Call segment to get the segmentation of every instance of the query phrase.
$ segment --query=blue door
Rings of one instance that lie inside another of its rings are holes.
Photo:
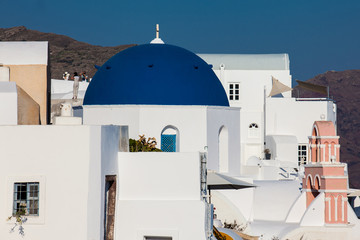
[[[164,152],[176,152],[176,134],[172,135],[163,134],[162,136],[161,134],[161,150]]]

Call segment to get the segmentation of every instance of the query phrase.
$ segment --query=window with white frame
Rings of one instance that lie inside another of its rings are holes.
[[[39,182],[15,182],[14,184],[13,199],[13,205],[12,214],[13,216],[17,215],[32,216],[39,216]]]
[[[240,100],[240,83],[229,83],[229,90],[228,94],[229,96],[229,100],[233,100],[238,101]]]
[[[298,147],[298,163],[299,167],[301,165],[307,164],[307,144],[299,144]]]
[[[258,138],[260,137],[260,133],[258,124],[256,123],[251,123],[249,126],[249,130],[248,134],[250,138]]]

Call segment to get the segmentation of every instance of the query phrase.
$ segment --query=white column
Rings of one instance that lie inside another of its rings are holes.
[[[340,148],[340,145],[338,144],[336,145],[334,145],[334,151],[335,159],[337,159],[337,153]],[[340,158],[339,161],[340,163]]]
[[[326,197],[328,198],[325,198],[326,203],[327,201],[328,207],[328,220],[330,223],[331,219],[331,197]]]
[[[317,144],[317,159],[320,163],[321,160],[320,159],[321,154],[320,153],[320,144]]]
[[[326,158],[325,160],[325,146],[327,145],[321,144],[321,147],[323,151],[323,155],[322,153],[323,157],[322,155],[322,161],[320,162],[325,162]]]
[[[337,207],[338,203],[337,205],[338,200],[337,202],[338,197],[334,197],[335,205],[334,212],[335,210],[335,221],[339,220],[338,219],[338,214]]]
[[[226,83],[225,82],[225,66],[226,65],[222,64],[220,66],[220,80],[222,83],[225,89],[229,88],[228,87],[227,85],[225,88]],[[227,90],[227,94],[229,94],[229,90]],[[235,92],[235,89],[234,90]]]
[[[328,157],[328,161],[331,162],[331,148],[332,144],[330,143],[329,142],[328,148],[329,152]],[[335,148],[334,149],[335,151]]]

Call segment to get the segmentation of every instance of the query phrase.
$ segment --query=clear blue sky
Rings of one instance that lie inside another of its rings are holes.
[[[318,74],[331,70],[360,69],[360,0],[286,0],[185,0],[181,1],[173,0],[104,0],[100,1],[88,0],[1,0],[0,28],[5,28],[23,25],[30,29],[66,35],[78,40],[97,45],[110,46],[132,43],[140,44],[147,43],[155,37],[155,24],[160,23],[160,36],[166,43],[177,45],[198,53],[289,53],[291,70],[294,79],[306,80]]]

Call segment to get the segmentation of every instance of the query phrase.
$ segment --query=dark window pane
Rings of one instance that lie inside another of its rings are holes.
[[[14,190],[13,211],[13,215],[19,214],[22,215],[38,215],[39,211],[39,183],[37,182],[30,182],[28,183],[14,183]]]
[[[17,199],[22,200],[26,200],[27,199],[27,195],[26,191],[21,191],[23,192],[19,192],[19,198]]]
[[[231,99],[229,100],[233,100],[233,96],[231,94],[229,98]]]
[[[239,90],[235,90],[235,94],[239,94]]]
[[[233,89],[233,84],[228,85],[230,86],[230,89]]]
[[[239,96],[237,94],[235,97],[235,100],[239,100]]]
[[[233,94],[233,90],[230,90],[230,94]]]
[[[239,84],[236,84],[235,87],[237,89],[239,89]]]

